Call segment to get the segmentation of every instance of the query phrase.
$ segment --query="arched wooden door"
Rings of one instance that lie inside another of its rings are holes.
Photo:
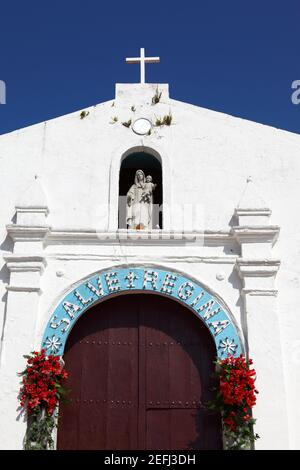
[[[222,449],[220,418],[207,413],[202,404],[211,398],[213,363],[216,353],[214,343],[206,327],[188,309],[172,299],[154,294],[130,294],[115,297],[98,304],[86,312],[77,322],[69,336],[64,357],[66,368],[70,373],[71,404],[61,405],[58,435],[58,449],[151,450]]]

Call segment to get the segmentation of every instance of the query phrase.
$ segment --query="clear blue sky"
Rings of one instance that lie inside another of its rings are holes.
[[[130,0],[126,1],[76,0],[47,1],[35,0],[1,2],[0,15],[0,79],[7,83],[7,105],[0,105],[0,130],[1,134],[114,98],[114,83],[119,82],[139,82],[139,66],[125,64],[125,57],[138,55],[140,47],[145,47],[147,55],[159,55],[162,63],[146,66],[146,81],[153,83],[169,83],[172,98],[295,132],[300,134],[300,107],[291,103],[291,82],[300,78],[300,2],[291,0],[274,1],[242,0],[189,0],[177,2],[166,0]]]

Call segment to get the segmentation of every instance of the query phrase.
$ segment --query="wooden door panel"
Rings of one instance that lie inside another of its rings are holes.
[[[212,418],[204,408],[203,404],[212,396],[210,390],[213,384],[211,376],[214,368],[213,360],[215,353],[213,341],[204,325],[185,308],[180,304],[165,297],[157,296],[143,306],[143,320],[147,326],[145,339],[146,351],[146,443],[147,449],[188,449],[205,448],[203,436],[206,432],[205,428]],[[214,422],[210,427],[218,429],[218,423]],[[216,444],[216,448],[220,448],[220,438]],[[215,438],[219,437],[217,431]],[[215,437],[211,436],[209,442]]]
[[[147,410],[147,450],[182,450],[201,449],[201,440],[198,431],[198,426],[197,426],[199,410],[195,409],[157,409],[153,410]]]
[[[117,450],[155,449],[168,450],[221,448],[220,420],[208,414],[201,404],[212,397],[210,389],[213,383],[211,379],[215,349],[213,341],[205,326],[184,306],[170,298],[149,294],[133,294],[119,296],[100,303],[89,310],[78,320],[69,337],[64,358],[70,374],[69,384],[72,401],[71,405],[62,405],[58,436],[58,449],[94,449]]]
[[[105,421],[103,420],[103,416],[102,409],[95,402],[91,403],[84,400],[84,401],[79,403],[78,416],[78,424],[77,447],[78,450],[91,450],[95,449],[95,446],[100,446],[105,449]]]
[[[137,415],[138,411],[137,406],[127,407],[122,408],[106,408],[106,440],[105,447],[99,447],[108,450],[136,450],[138,447],[137,422],[138,417]]]
[[[66,369],[70,371],[70,378],[69,385],[72,391],[72,405],[62,406],[62,416],[58,436],[58,448],[71,449],[137,449],[138,378],[138,308],[128,297],[113,299],[108,308],[105,302],[88,311],[86,315],[79,319],[68,341],[65,357]],[[65,436],[72,426],[77,430],[76,436],[72,430],[71,436]]]
[[[147,377],[147,402],[163,399],[174,401],[199,401],[202,395],[202,385],[204,380],[207,389],[211,382],[211,376],[214,366],[213,361],[215,353],[213,341],[208,332],[206,327],[184,307],[175,301],[157,296],[143,307],[144,322],[152,324],[146,329]]]
[[[222,450],[221,420],[219,416],[209,414],[203,407],[198,407],[196,404],[194,408],[185,407],[179,408],[162,408],[147,409],[146,414],[146,450],[152,450]]]

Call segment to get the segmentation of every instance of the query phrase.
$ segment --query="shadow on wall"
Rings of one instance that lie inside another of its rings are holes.
[[[2,256],[6,254],[14,252],[13,251],[14,245],[13,241],[9,235],[6,235],[5,239],[3,241],[0,245],[0,252],[2,252]],[[0,270],[0,281],[2,281],[2,283],[9,283],[10,273],[5,263],[3,263],[2,267]],[[15,224],[17,215],[16,212],[15,212],[10,221],[13,224]]]
[[[2,351],[2,344],[4,336],[5,327],[7,312],[7,292],[4,286],[9,284],[10,276],[10,272],[7,267],[3,259],[3,255],[8,253],[12,253],[14,244],[11,238],[7,235],[3,242],[2,242],[0,246],[1,256],[2,266],[0,270],[0,285],[2,285],[4,293],[0,301],[4,304],[3,307],[3,314],[2,323],[0,326],[1,336],[0,341],[1,339],[0,350],[0,358]],[[13,223],[15,220],[15,216],[11,220]]]
[[[235,268],[232,272],[228,278],[228,282],[232,285],[233,289],[238,290],[240,294],[236,303],[237,308],[238,307],[240,315],[240,322],[245,342],[245,353],[248,354],[248,334],[247,321],[244,301],[242,296],[241,293],[243,286],[242,280],[240,278],[236,270]]]
[[[0,250],[2,251],[2,256],[8,253],[12,253],[14,244],[10,237],[9,238],[8,234],[0,246]],[[3,261],[3,264],[0,270],[0,282],[5,283],[9,283],[10,273],[5,263]]]
[[[3,264],[2,268],[0,270],[0,281],[3,283],[8,284],[10,277],[10,273],[6,265],[7,264]]]
[[[229,226],[232,227],[237,226],[238,224],[238,219],[236,215],[237,214],[233,214],[229,222]]]

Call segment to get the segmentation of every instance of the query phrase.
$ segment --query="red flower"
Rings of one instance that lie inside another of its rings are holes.
[[[232,432],[237,433],[241,432],[244,427],[249,425],[251,418],[251,411],[256,402],[256,395],[258,392],[255,388],[256,373],[252,366],[253,360],[247,360],[241,354],[238,358],[230,356],[218,362],[219,368],[219,391],[214,405],[214,409],[219,409],[222,413],[225,430],[227,429]]]
[[[48,415],[52,415],[60,397],[60,393],[55,385],[61,385],[64,380],[68,377],[68,373],[63,368],[60,362],[60,357],[51,355],[47,358],[45,354],[46,352],[43,348],[40,352],[34,351],[27,361],[27,366],[23,378],[19,397],[21,406],[25,408],[30,415],[36,408],[41,407],[45,408]]]

